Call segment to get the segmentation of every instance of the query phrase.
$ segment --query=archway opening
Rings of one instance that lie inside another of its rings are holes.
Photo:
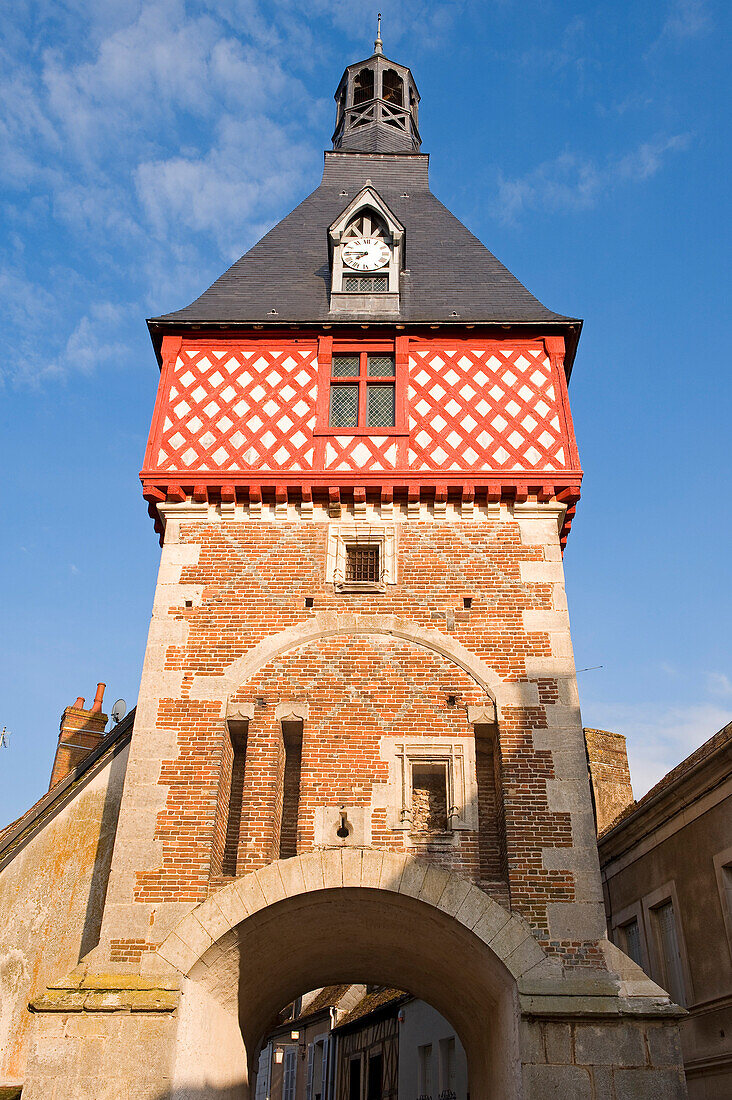
[[[468,1057],[453,1024],[429,1004],[405,991],[373,983],[331,985],[309,991],[288,1004],[271,1024],[257,1053],[251,1091],[255,1100],[414,1100],[418,1097],[432,1097],[436,1100],[469,1100]]]
[[[393,885],[382,889],[343,886],[337,889],[310,889],[268,905],[241,921],[204,954],[188,975],[237,1017],[245,1054],[241,1098],[255,1097],[246,1082],[255,1083],[260,1054],[280,1010],[307,991],[335,986],[373,986],[408,992],[415,1001],[425,1004],[450,1023],[454,1036],[459,1036],[467,1059],[471,1100],[518,1096],[519,1072],[516,984],[509,970],[478,933],[433,903],[395,890]]]

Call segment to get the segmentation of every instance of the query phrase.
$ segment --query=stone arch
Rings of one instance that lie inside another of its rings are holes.
[[[506,687],[496,672],[477,656],[455,639],[435,629],[424,628],[409,620],[390,615],[364,615],[335,612],[319,612],[306,621],[289,627],[277,634],[263,639],[225,669],[222,675],[214,677],[195,675],[190,697],[200,699],[221,699],[231,694],[274,658],[290,650],[323,638],[349,634],[377,634],[390,635],[436,652],[465,671],[496,705],[497,709],[506,693]]]
[[[540,974],[548,960],[525,922],[458,875],[426,862],[372,848],[319,850],[268,865],[221,889],[183,918],[158,949],[158,954],[192,982],[200,983],[237,1018],[250,1062],[274,1013],[300,993],[324,984],[369,981],[400,987],[429,1002],[454,1024],[468,1055],[473,1100],[488,1100],[489,1095],[510,1098],[519,1096],[518,979]]]

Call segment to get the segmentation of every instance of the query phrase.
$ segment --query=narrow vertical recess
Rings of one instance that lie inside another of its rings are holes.
[[[503,818],[503,801],[501,796],[500,755],[493,726],[475,726],[476,776],[478,792],[479,841],[479,873],[481,882],[495,882],[506,878],[505,853],[505,832]]]
[[[303,730],[303,722],[282,722],[282,732],[285,757],[284,762],[282,800],[282,813],[280,833],[279,858],[288,858],[297,854],[297,832],[300,796]]]
[[[244,782],[245,776],[248,723],[232,723],[228,724],[232,751],[231,774],[222,865],[222,875],[229,876],[236,876],[242,816]]]

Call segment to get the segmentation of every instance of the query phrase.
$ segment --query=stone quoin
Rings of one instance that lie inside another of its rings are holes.
[[[686,1096],[676,1021],[683,1011],[606,937],[593,814],[564,586],[563,554],[579,498],[581,474],[567,391],[582,322],[544,307],[431,193],[418,125],[419,92],[409,69],[386,58],[379,38],[373,56],[347,68],[336,92],[336,128],[320,186],[192,304],[148,323],[161,374],[140,480],[163,549],[122,795],[114,804],[114,844],[92,949],[48,980],[30,1006],[22,1098],[253,1099],[259,1046],[277,1011],[301,993],[332,983],[381,983],[419,996],[452,1021],[466,1050],[471,1100],[630,1100]]]

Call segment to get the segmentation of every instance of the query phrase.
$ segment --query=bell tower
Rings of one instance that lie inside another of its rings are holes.
[[[332,140],[334,149],[371,152],[419,152],[421,144],[418,127],[418,106],[420,97],[410,70],[406,67],[391,61],[384,56],[381,38],[381,15],[373,52],[370,58],[347,67],[342,77],[335,95],[337,111],[335,129]]]
[[[347,67],[337,90],[337,125],[319,186],[189,306],[147,322],[161,374],[141,476],[143,495],[163,548],[99,943],[49,1012],[38,1008],[34,1097],[50,1076],[60,1097],[75,1095],[86,1042],[125,1053],[98,1070],[105,1097],[190,1095],[253,1098],[261,1038],[284,1003],[327,982],[375,982],[414,992],[453,1021],[468,1055],[471,1099],[538,1100],[548,1095],[682,1100],[685,1093],[673,1008],[666,994],[607,940],[589,783],[564,583],[563,558],[583,480],[567,395],[582,322],[543,306],[432,193],[417,125],[418,91],[409,69],[385,58],[379,32],[371,58]]]

